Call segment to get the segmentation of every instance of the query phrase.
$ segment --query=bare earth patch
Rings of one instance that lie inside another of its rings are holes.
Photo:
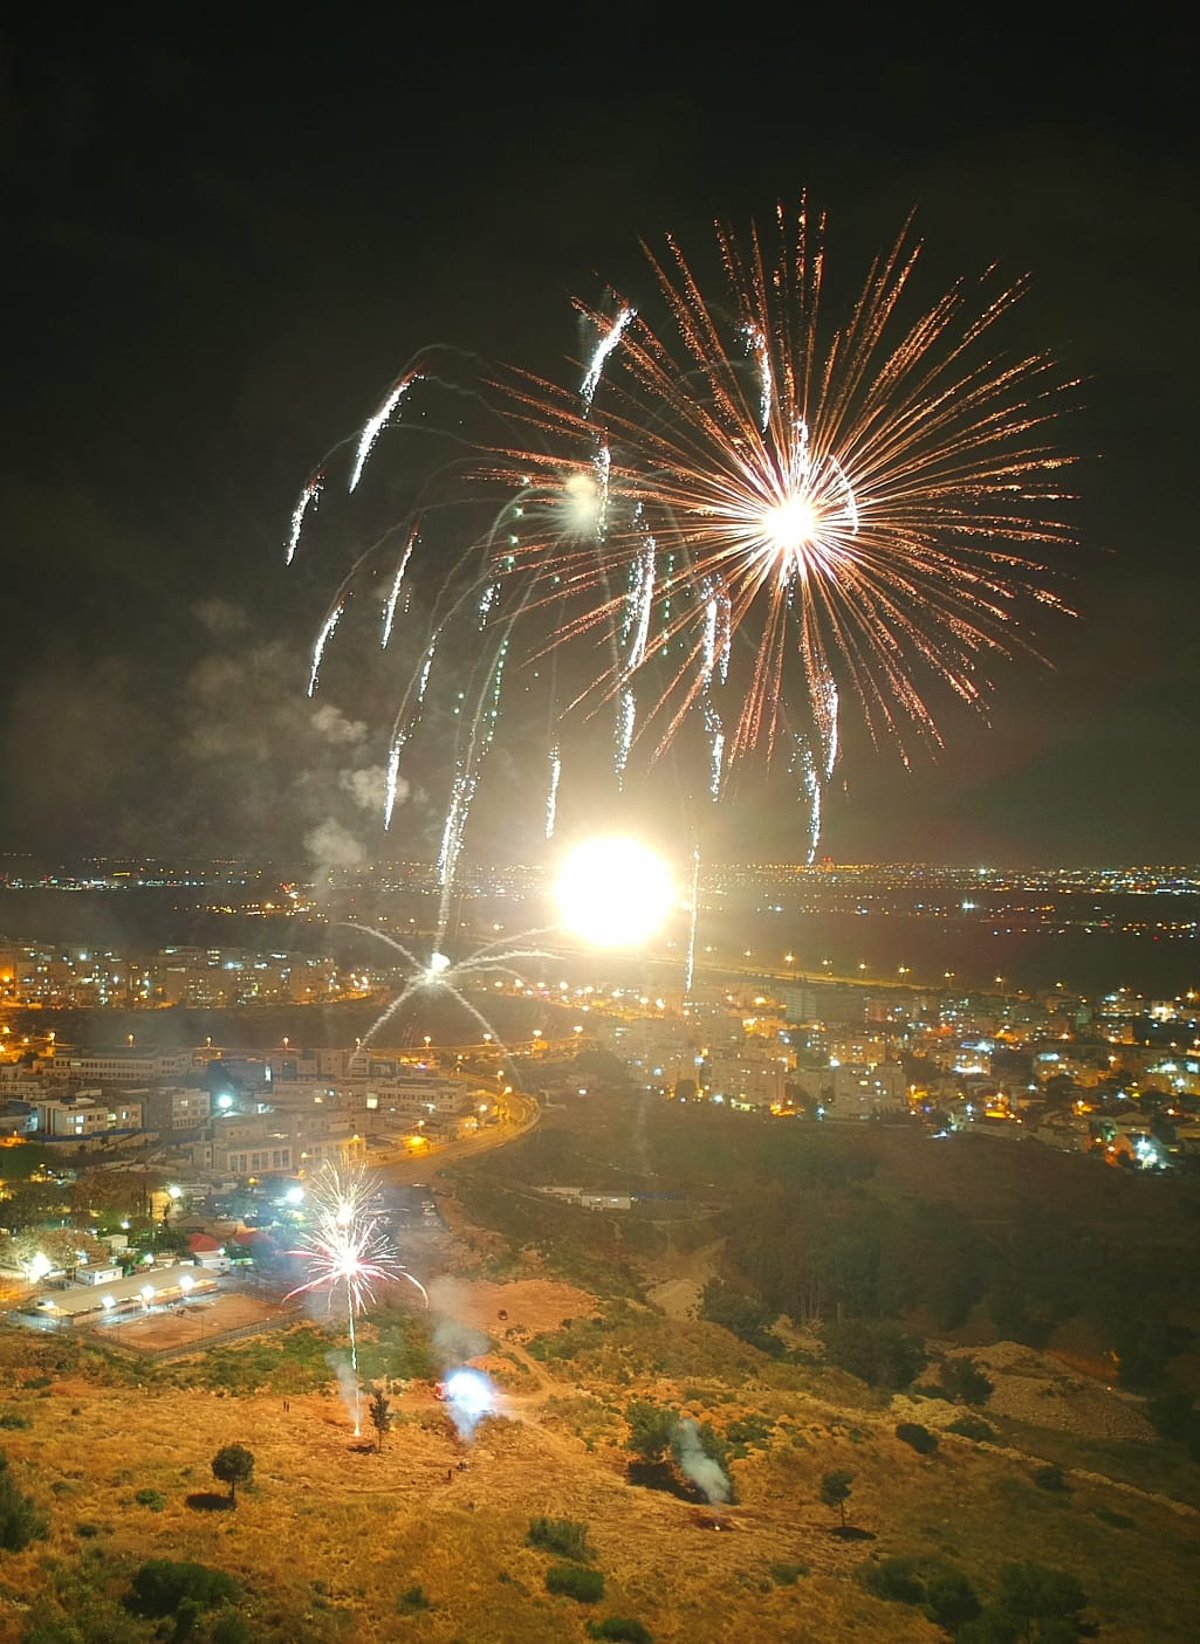
[[[434,1282],[430,1289],[431,1304],[436,1311],[443,1312],[495,1338],[500,1338],[513,1329],[527,1331],[532,1335],[559,1328],[566,1319],[591,1317],[600,1309],[596,1297],[571,1285],[553,1280],[523,1279],[505,1283],[442,1279]]]

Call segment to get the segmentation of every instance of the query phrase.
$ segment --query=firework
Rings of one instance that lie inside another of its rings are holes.
[[[356,1319],[374,1299],[373,1288],[376,1284],[402,1279],[414,1286],[429,1305],[427,1294],[418,1280],[398,1263],[397,1254],[381,1224],[376,1180],[362,1166],[344,1167],[326,1164],[309,1186],[309,1197],[313,1210],[313,1225],[294,1254],[304,1261],[309,1277],[289,1294],[325,1292],[331,1309],[339,1290],[344,1292],[351,1351],[351,1367],[354,1385],[354,1436],[361,1435],[361,1414],[357,1346]]]
[[[457,689],[448,803],[438,862],[445,905],[511,674],[547,693],[550,760],[545,832],[554,832],[565,743],[600,714],[618,787],[672,749],[701,748],[697,789],[720,801],[743,766],[789,770],[806,810],[808,857],[816,851],[824,794],[838,759],[841,714],[852,705],[876,742],[893,741],[907,764],[914,740],[939,744],[938,699],[948,694],[985,709],[993,663],[1018,651],[1035,654],[1022,620],[1036,606],[1067,610],[1043,561],[1072,544],[1051,430],[1068,390],[1046,354],[999,356],[991,350],[1023,287],[963,282],[930,301],[917,295],[920,246],[907,230],[875,264],[843,318],[828,314],[824,222],[780,209],[771,236],[717,232],[723,291],[710,297],[673,240],[664,258],[648,254],[664,323],[620,297],[603,312],[578,304],[593,338],[575,384],[554,383],[513,368],[457,392],[452,445],[413,487],[401,559],[382,567],[368,550],[342,585],[313,647],[310,692],[337,621],[360,580],[381,578],[386,646],[401,600],[426,613],[389,745],[387,817],[395,800],[401,760],[421,724],[436,657],[448,657]],[[386,428],[402,439],[414,396],[446,392],[449,372],[425,355],[404,370],[356,437],[349,489],[357,488]],[[330,466],[328,456],[297,502],[287,556],[291,558]],[[414,595],[424,559],[437,580]]]
[[[492,1024],[472,1002],[465,991],[486,976],[522,981],[516,966],[521,962],[551,957],[545,949],[523,945],[544,934],[544,929],[531,930],[507,942],[495,941],[485,944],[458,961],[452,961],[441,948],[445,926],[440,926],[428,958],[424,962],[392,936],[373,927],[347,922],[347,928],[358,930],[379,940],[400,954],[412,968],[411,973],[363,1038],[363,1046],[368,1045],[403,1008],[423,995],[441,994],[453,997],[480,1027],[486,1039],[503,1051],[504,1045]]]

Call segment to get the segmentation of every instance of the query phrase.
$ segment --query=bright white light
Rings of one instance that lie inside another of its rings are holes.
[[[34,1283],[38,1282],[52,1271],[53,1263],[40,1250],[29,1261],[26,1269],[29,1279]]]
[[[570,931],[598,947],[637,946],[660,929],[676,897],[669,869],[658,855],[637,841],[625,838],[592,839],[574,848],[561,866],[555,891],[562,923]]]
[[[284,1196],[285,1201],[288,1205],[293,1206],[299,1205],[304,1199],[305,1195],[305,1190],[301,1185],[297,1184],[288,1188]]]
[[[438,951],[434,951],[430,956],[429,971],[435,974],[442,974],[450,967],[451,961],[446,955]]]
[[[764,512],[760,520],[761,527],[772,548],[781,552],[795,554],[813,541],[818,534],[820,522],[818,512],[810,500],[802,496],[792,496]]]
[[[180,1279],[180,1288],[185,1295],[191,1291],[194,1286],[195,1281],[193,1276],[184,1274]]]

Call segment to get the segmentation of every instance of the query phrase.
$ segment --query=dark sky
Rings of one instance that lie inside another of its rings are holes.
[[[61,11],[7,33],[0,48],[0,159],[4,189],[4,410],[0,505],[7,565],[0,847],[54,859],[75,851],[244,851],[331,859],[379,848],[371,778],[386,727],[385,687],[335,663],[319,719],[304,696],[309,643],[342,564],[337,545],[284,573],[281,549],[298,486],[326,449],[358,424],[407,357],[433,340],[551,371],[576,345],[569,298],[648,284],[637,243],[670,231],[704,252],[714,216],[739,225],[806,188],[829,211],[831,252],[855,277],[915,207],[932,274],[944,283],[992,264],[1034,282],[1013,323],[1016,346],[1048,346],[1085,388],[1059,440],[1082,455],[1069,595],[1081,618],[1038,629],[1054,670],[1000,666],[991,723],[944,713],[945,750],[911,769],[852,733],[827,810],[826,848],[839,858],[1011,862],[1196,861],[1200,663],[1197,641],[1195,31],[1175,8],[1121,8],[1059,27],[1047,11],[892,8],[885,14],[786,7],[783,22],[730,10],[703,28],[696,12],[578,12],[570,25],[462,7],[372,13],[295,7],[285,26],[174,16],[137,35],[111,19],[75,28]],[[720,847],[730,856],[796,857],[797,818],[783,791],[722,817]],[[426,849],[438,820],[432,772],[388,850]]]

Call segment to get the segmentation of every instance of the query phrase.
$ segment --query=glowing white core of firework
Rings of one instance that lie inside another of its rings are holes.
[[[668,867],[658,855],[640,842],[626,838],[601,838],[588,841],[574,848],[561,865],[556,885],[556,897],[563,926],[586,941],[600,947],[637,946],[659,930],[677,897]]]
[[[602,500],[600,489],[592,475],[584,472],[578,472],[569,476],[563,483],[563,500],[568,530],[574,535],[585,537],[594,534],[599,520]]]
[[[428,969],[431,973],[438,974],[444,973],[450,966],[450,959],[444,954],[435,950],[431,955]]]
[[[820,528],[820,516],[810,499],[801,496],[791,496],[764,512],[760,520],[761,527],[771,548],[778,552],[796,554],[815,540]]]
[[[448,1375],[443,1384],[445,1397],[474,1424],[495,1408],[495,1397],[491,1383],[482,1373],[469,1369],[458,1369]]]

